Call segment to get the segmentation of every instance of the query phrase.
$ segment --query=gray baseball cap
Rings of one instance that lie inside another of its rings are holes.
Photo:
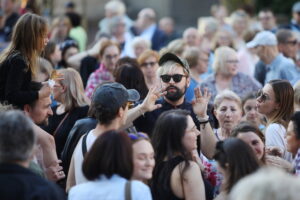
[[[277,44],[277,40],[275,34],[269,31],[261,31],[255,35],[254,39],[246,44],[247,48],[253,48],[257,46],[276,46]]]
[[[106,107],[114,111],[118,109],[127,102],[129,101],[131,102],[135,102],[139,100],[140,98],[139,92],[134,89],[129,89],[127,90],[122,84],[113,82],[115,83],[108,83],[104,84],[96,89],[94,93],[92,99],[93,104],[94,103],[95,107],[101,106]]]
[[[160,59],[159,62],[159,66],[161,66],[162,67],[164,63],[168,62],[169,61],[175,61],[173,62],[177,63],[186,69],[188,72],[188,74],[190,70],[188,62],[184,59],[183,59],[172,53],[168,52],[169,53],[165,53]]]

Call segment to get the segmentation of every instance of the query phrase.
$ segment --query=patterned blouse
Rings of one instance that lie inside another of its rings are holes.
[[[243,98],[251,92],[257,91],[262,87],[260,83],[254,79],[249,76],[239,72],[232,78],[231,89],[232,91],[236,93],[239,97]],[[213,103],[214,99],[218,93],[216,86],[216,83],[215,74],[211,74],[213,75],[208,76],[206,80],[203,81],[200,85],[202,92],[204,88],[208,88],[208,89],[212,96],[210,100],[211,105]]]
[[[93,94],[94,90],[97,86],[98,85],[104,82],[109,81],[114,81],[114,78],[111,72],[108,71],[106,67],[102,64],[100,64],[99,68],[92,73],[89,77],[85,91],[86,96],[89,98],[91,98],[92,94]]]

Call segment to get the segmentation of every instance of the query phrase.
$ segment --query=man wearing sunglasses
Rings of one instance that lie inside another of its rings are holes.
[[[296,54],[298,50],[298,41],[296,37],[294,32],[290,30],[285,29],[281,29],[276,33],[276,37],[278,42],[278,48],[279,52],[283,54],[284,56],[293,60],[294,62],[296,59]]]
[[[202,95],[199,88],[195,89],[195,100],[193,104],[189,103],[185,100],[185,94],[186,90],[190,83],[190,72],[189,67],[186,61],[178,57],[174,54],[170,53],[166,53],[160,58],[159,63],[160,66],[157,73],[160,78],[161,88],[165,95],[157,100],[155,104],[161,105],[157,109],[145,113],[134,121],[134,124],[138,131],[145,132],[151,137],[157,118],[165,111],[173,109],[181,109],[190,111],[192,117],[194,122],[198,129],[202,131],[201,138],[201,149],[207,157],[211,157],[214,150],[216,139],[213,133],[209,123],[209,118],[206,113],[207,109],[208,102],[210,98],[210,95],[206,89]]]

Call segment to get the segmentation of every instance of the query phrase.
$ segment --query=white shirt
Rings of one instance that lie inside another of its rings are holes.
[[[114,175],[109,179],[105,176],[103,174],[100,178],[94,181],[89,181],[85,183],[75,186],[70,190],[69,195],[69,200],[121,200],[125,200],[125,185],[127,181],[126,179],[118,175]],[[131,181],[131,194],[132,200],[152,200],[151,192],[148,186],[143,183],[139,181]]]
[[[82,148],[82,143],[83,137],[81,137],[74,151],[73,156],[74,162],[75,180],[76,185],[88,181],[83,174],[82,169],[82,165],[84,158],[83,159]],[[97,138],[93,133],[94,130],[91,130],[88,134],[86,141],[87,151],[89,151],[91,147]]]
[[[275,123],[271,123],[273,124],[268,125],[265,131],[265,137],[266,141],[265,142],[267,147],[270,146],[275,146],[280,148],[283,153],[283,158],[286,160],[291,162],[292,160],[292,154],[287,151],[287,146],[285,138],[286,132],[286,131],[285,127],[280,124]]]

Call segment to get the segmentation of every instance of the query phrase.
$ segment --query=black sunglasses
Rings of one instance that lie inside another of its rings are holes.
[[[182,77],[188,77],[185,75],[179,74],[176,74],[172,75],[162,75],[160,76],[163,82],[168,83],[170,82],[171,78],[172,78],[175,83],[177,83],[181,81],[182,79]]]
[[[258,98],[256,99],[260,99],[262,102],[266,102],[265,101],[270,99],[268,95],[264,94],[262,90],[259,90],[257,93],[256,97]]]

